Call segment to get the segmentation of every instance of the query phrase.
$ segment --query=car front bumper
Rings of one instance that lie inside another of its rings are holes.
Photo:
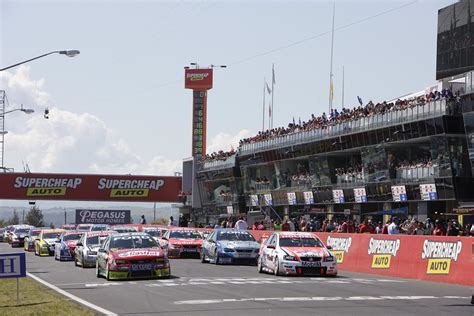
[[[338,272],[337,266],[337,262],[313,262],[291,261],[282,261],[280,264],[279,273],[287,275],[307,275],[336,276]]]
[[[165,268],[161,268],[152,270],[138,271],[109,271],[109,279],[114,280],[138,279],[159,278],[166,278],[170,276],[170,268],[169,267]]]

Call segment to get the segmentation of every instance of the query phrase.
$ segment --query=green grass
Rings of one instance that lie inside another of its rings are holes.
[[[94,312],[78,304],[48,288],[43,286],[29,277],[19,279],[19,305],[16,304],[16,279],[0,279],[0,315],[4,316],[11,315],[77,315],[81,316],[90,315],[95,315]]]

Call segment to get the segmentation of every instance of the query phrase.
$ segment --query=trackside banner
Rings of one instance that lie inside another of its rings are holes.
[[[357,272],[377,274],[405,278],[409,278],[474,286],[474,237],[420,236],[390,235],[324,233],[315,233],[326,245],[331,247],[340,269]],[[268,231],[249,231],[258,240],[264,240],[263,236],[268,235]]]
[[[83,209],[76,209],[75,224],[108,224],[112,225],[119,224],[130,224],[131,220],[131,210],[105,210]]]
[[[126,175],[100,175],[66,174],[24,173],[0,173],[0,199],[39,200],[117,201],[156,202],[179,202],[178,196],[181,189],[181,177],[138,176]]]

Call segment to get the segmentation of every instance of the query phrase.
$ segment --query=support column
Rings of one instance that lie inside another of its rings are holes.
[[[283,210],[284,212],[283,220],[285,220],[289,219],[289,206],[284,206]]]
[[[418,202],[417,205],[417,219],[418,221],[422,221],[424,222],[428,216],[428,202]]]
[[[334,216],[334,206],[333,204],[329,204],[328,206],[327,204],[327,218],[331,221],[333,220]]]

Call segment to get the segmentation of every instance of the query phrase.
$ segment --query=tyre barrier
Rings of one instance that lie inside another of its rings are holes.
[[[360,234],[330,233],[322,233],[315,233],[326,245],[332,247],[331,251],[337,259],[339,269],[348,271],[422,280],[474,286],[474,237],[423,236]],[[267,238],[273,231],[248,231],[259,241]]]

